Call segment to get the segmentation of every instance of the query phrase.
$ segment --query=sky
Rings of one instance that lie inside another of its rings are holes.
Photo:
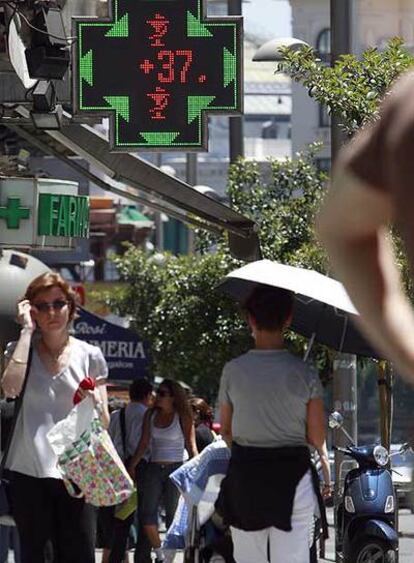
[[[286,37],[291,35],[291,12],[288,0],[245,0],[243,3],[244,29],[249,33],[254,33],[265,39],[277,37]]]

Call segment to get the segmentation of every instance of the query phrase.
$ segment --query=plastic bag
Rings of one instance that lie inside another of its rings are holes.
[[[64,420],[60,421],[48,432],[47,436],[51,446],[58,458],[58,467],[70,496],[84,497],[86,502],[95,506],[107,506],[119,504],[128,499],[134,491],[134,484],[127,472],[123,463],[117,452],[107,431],[103,428],[99,419],[95,417],[93,400],[88,397],[75,406]]]

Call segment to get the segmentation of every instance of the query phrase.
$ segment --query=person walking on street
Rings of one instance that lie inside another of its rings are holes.
[[[195,431],[190,408],[185,391],[178,382],[170,379],[163,379],[157,391],[155,406],[147,411],[145,415],[141,439],[129,465],[129,474],[134,475],[137,466],[148,449],[150,449],[150,459],[142,486],[143,494],[139,501],[142,505],[142,521],[146,532],[156,555],[156,562],[160,563],[165,560],[165,555],[162,549],[158,528],[158,512],[163,499],[166,512],[166,525],[168,529],[171,524],[178,504],[179,492],[169,478],[170,474],[178,468],[187,458],[197,455],[197,450],[195,440]]]
[[[100,349],[69,335],[69,325],[75,314],[76,306],[74,291],[58,273],[46,273],[33,280],[29,285],[23,300],[18,303],[18,320],[22,327],[18,342],[8,345],[5,356],[7,364],[1,381],[2,389],[7,397],[16,397],[21,393],[26,372],[28,377],[22,404],[14,431],[6,465],[10,473],[10,486],[12,513],[18,529],[21,545],[21,563],[45,563],[48,547],[52,545],[54,560],[60,563],[93,563],[95,559],[95,541],[96,513],[94,507],[86,504],[83,499],[70,497],[57,467],[57,458],[47,440],[47,433],[55,424],[65,418],[73,407],[74,395],[77,391],[81,398],[92,397],[103,424],[106,428],[109,423],[106,388],[107,366]],[[97,382],[94,390],[82,390],[79,385],[87,376]],[[31,356],[31,363],[27,371],[27,362]],[[32,355],[28,352],[32,344]]]
[[[127,466],[136,449],[141,437],[144,416],[152,401],[153,386],[146,378],[142,377],[133,381],[129,388],[130,403],[125,406],[113,412],[110,420],[109,433],[120,457]],[[104,509],[105,517],[108,521],[106,526],[109,532],[110,548],[104,550],[102,563],[123,563],[126,550],[130,529],[135,517],[135,511],[124,520],[115,517],[116,507],[109,507]],[[134,563],[150,563],[151,546],[140,522],[140,502],[138,502],[138,512],[137,516],[138,532]],[[147,460],[145,454],[136,470],[138,486],[144,482]],[[138,500],[143,492],[138,490]]]
[[[222,435],[232,451],[228,472],[223,481],[216,507],[227,525],[231,526],[235,561],[239,563],[268,563],[270,553],[270,563],[308,563],[310,555],[309,537],[315,509],[315,494],[320,496],[317,473],[313,473],[309,447],[322,448],[325,440],[325,421],[320,380],[316,372],[285,349],[283,333],[288,326],[292,315],[293,295],[286,290],[262,286],[255,288],[245,304],[248,321],[255,341],[255,348],[226,364],[220,381],[219,400]]]
[[[414,271],[414,192],[412,184],[414,175],[414,99],[412,94],[414,86],[414,72],[410,71],[399,79],[385,100],[380,110],[380,117],[371,125],[363,127],[341,152],[334,168],[332,184],[317,221],[318,233],[328,252],[333,269],[343,283],[360,314],[357,320],[366,336],[383,356],[391,360],[397,372],[414,384],[414,348],[411,341],[414,330],[414,313],[412,304],[405,293],[397,265],[398,261],[389,235],[389,225],[393,223],[397,226],[403,240],[412,278]]]
[[[13,554],[15,563],[20,563],[20,543],[16,527],[9,517],[7,516],[3,518],[0,517],[0,563],[8,563],[9,551],[13,549]],[[11,431],[16,401],[9,398],[9,399],[0,399],[0,451],[2,456],[5,451]]]
[[[204,399],[197,397],[190,398],[190,405],[192,409],[195,428],[196,436],[196,442],[198,453],[199,453],[208,445],[214,441],[215,436],[211,428],[213,417],[213,410]]]

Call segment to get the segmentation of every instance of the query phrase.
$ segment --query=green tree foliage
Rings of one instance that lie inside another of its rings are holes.
[[[379,103],[399,75],[414,65],[414,58],[403,46],[403,40],[396,38],[391,40],[383,51],[373,48],[366,50],[359,59],[353,55],[344,55],[339,58],[332,67],[324,64],[318,59],[314,50],[308,46],[298,51],[294,51],[287,49],[283,50],[283,60],[278,67],[278,71],[286,73],[293,79],[307,88],[310,96],[320,103],[326,105],[331,113],[341,117],[342,127],[347,134],[351,135],[367,122],[378,117]]]
[[[339,58],[331,68],[322,63],[312,48],[306,47],[298,51],[283,49],[283,62],[279,64],[278,70],[287,74],[307,88],[310,96],[320,103],[327,106],[329,113],[337,115],[340,119],[342,128],[348,136],[352,136],[360,127],[378,118],[380,103],[390,90],[393,83],[400,74],[414,66],[414,56],[404,48],[402,38],[393,38],[382,52],[375,48],[367,49],[359,59],[353,55],[345,55]],[[393,229],[392,236],[396,253],[397,262],[403,277],[404,284],[412,300],[414,300],[414,291],[412,277],[409,270],[403,245],[396,229]]]
[[[125,288],[105,297],[113,310],[132,319],[132,325],[150,344],[152,351],[152,371],[158,375],[184,380],[205,396],[212,397],[216,391],[223,364],[248,348],[251,343],[246,324],[240,317],[236,304],[216,291],[217,284],[231,270],[241,265],[229,255],[225,236],[217,237],[197,231],[199,253],[195,256],[149,255],[131,246],[122,257],[115,258],[122,280],[127,282]],[[319,149],[316,145],[293,160],[270,161],[265,170],[256,162],[240,160],[230,168],[228,191],[230,206],[256,221],[264,258],[274,259],[287,264],[308,267],[326,274],[327,265],[323,252],[315,239],[313,227],[315,213],[320,204],[327,178],[316,170],[314,163],[315,152]],[[320,62],[311,48],[297,52],[285,51],[285,62],[279,67],[309,89],[309,94],[341,116],[344,129],[350,135],[367,121],[377,116],[379,101],[396,76],[412,64],[414,59],[402,48],[402,42],[394,39],[384,51],[368,50],[360,60],[352,56],[342,57],[332,69]],[[315,360],[328,374],[327,350],[318,347]],[[292,335],[290,340],[295,347],[303,348],[303,341]],[[402,252],[398,256],[404,264]]]
[[[184,380],[205,396],[211,397],[215,394],[222,368],[225,362],[248,349],[251,344],[250,334],[236,304],[216,290],[217,285],[228,272],[242,264],[230,256],[225,236],[214,238],[204,233],[199,233],[201,253],[193,256],[151,255],[131,246],[123,256],[114,258],[123,281],[128,282],[124,289],[107,295],[106,299],[113,310],[132,319],[132,327],[151,344],[153,371],[162,376]],[[264,257],[296,265],[306,265],[324,272],[324,257],[314,238],[313,219],[324,188],[325,177],[316,171],[313,162],[315,146],[305,155],[299,156],[298,160],[272,161],[263,173],[257,163],[241,160],[232,167],[229,179],[229,196],[233,207],[256,221]],[[210,252],[213,244],[216,252]]]

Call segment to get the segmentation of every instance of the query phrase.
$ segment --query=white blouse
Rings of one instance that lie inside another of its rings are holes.
[[[98,380],[106,379],[108,372],[107,365],[100,348],[71,337],[70,357],[68,366],[59,373],[55,375],[48,373],[36,350],[33,350],[32,360],[26,390],[13,437],[6,464],[8,469],[34,477],[45,478],[62,478],[56,466],[57,458],[50,446],[46,436],[49,431],[56,423],[65,418],[73,407],[73,397],[81,381],[88,376]],[[10,343],[6,351],[6,357],[11,355],[16,343]]]

